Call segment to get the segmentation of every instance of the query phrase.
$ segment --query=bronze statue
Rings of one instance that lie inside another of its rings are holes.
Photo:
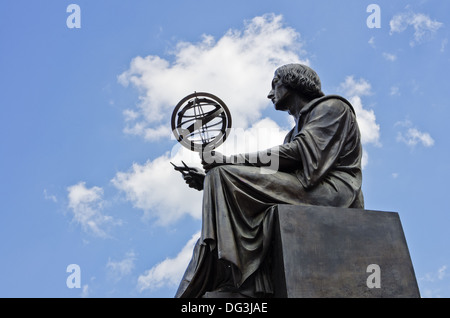
[[[272,80],[272,89],[267,97],[273,102],[276,110],[286,111],[294,117],[296,124],[286,137],[282,145],[252,154],[240,154],[228,157],[214,151],[203,154],[203,167],[206,174],[199,170],[187,167],[177,169],[183,172],[183,178],[190,187],[204,191],[201,236],[195,247],[192,259],[179,286],[176,297],[257,297],[270,297],[273,291],[270,275],[270,261],[267,257],[271,244],[274,205],[278,204],[315,205],[354,208],[364,208],[363,194],[361,188],[362,180],[361,161],[362,153],[361,138],[354,110],[350,103],[340,96],[323,94],[319,77],[314,70],[302,64],[288,64],[277,69]],[[277,169],[271,173],[262,173],[261,167],[273,166],[268,163],[267,158],[277,161]]]

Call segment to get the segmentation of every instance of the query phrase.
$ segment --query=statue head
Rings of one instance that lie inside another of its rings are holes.
[[[277,107],[277,104],[282,104],[282,99],[289,94],[293,93],[297,94],[307,101],[308,101],[325,95],[321,90],[321,84],[320,79],[316,72],[308,66],[301,64],[288,64],[280,67],[275,71],[274,78],[272,82],[272,89],[268,96],[274,103],[277,109],[281,110],[283,106]]]

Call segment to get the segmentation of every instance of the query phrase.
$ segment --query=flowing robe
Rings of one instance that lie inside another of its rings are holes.
[[[314,205],[354,208],[364,208],[361,165],[362,150],[360,133],[353,108],[349,102],[340,96],[330,95],[313,100],[301,109],[298,122],[285,138],[283,145],[259,153],[260,157],[269,155],[272,160],[277,160],[278,169],[269,174],[267,170],[262,170],[258,161],[252,162],[249,155],[240,155],[247,161],[239,165],[224,165],[213,168],[206,174],[204,185],[202,230],[200,238],[195,246],[192,259],[179,286],[176,297],[201,297],[206,292],[216,289],[226,277],[224,267],[232,268],[231,282],[237,288],[242,287],[246,281],[252,278],[253,293],[270,294],[272,290],[266,257],[270,249],[274,209],[277,204]]]

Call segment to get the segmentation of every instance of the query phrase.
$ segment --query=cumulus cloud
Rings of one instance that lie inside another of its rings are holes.
[[[414,147],[418,144],[421,144],[426,147],[430,147],[434,145],[434,140],[429,133],[420,131],[416,127],[412,127],[412,122],[408,120],[404,120],[406,121],[398,122],[394,126],[400,127],[404,130],[397,133],[397,141],[404,143],[410,147]]]
[[[365,96],[370,95],[372,94],[371,89],[371,84],[365,80],[363,79],[355,80],[353,76],[347,76],[344,81],[340,85],[339,90],[348,96]]]
[[[107,237],[108,235],[105,227],[108,227],[122,223],[118,220],[114,220],[111,216],[104,215],[101,211],[104,205],[103,194],[103,189],[99,187],[95,186],[91,188],[87,188],[84,181],[67,188],[68,194],[68,208],[72,210],[73,214],[73,221],[81,225],[82,229],[94,235],[101,237]]]
[[[228,138],[224,144],[217,148],[217,150],[227,155],[230,155],[238,153],[247,153],[270,148],[274,146],[282,144],[283,141],[289,130],[280,127],[276,122],[269,118],[264,118],[254,123],[249,129],[232,129]]]
[[[377,146],[381,145],[379,140],[380,136],[380,127],[376,122],[376,117],[374,111],[369,109],[364,108],[361,97],[364,96],[372,95],[371,84],[364,79],[355,80],[354,76],[347,76],[345,80],[340,84],[339,91],[341,91],[345,97],[347,97],[353,106],[356,114],[361,134],[361,141],[364,146],[368,144],[373,144]],[[363,168],[368,164],[368,160],[369,156],[365,148],[363,152],[362,164]]]
[[[184,215],[189,215],[195,218],[201,218],[201,211],[202,193],[189,188],[184,182],[179,172],[173,170],[170,160],[177,164],[181,164],[183,150],[180,147],[180,153],[171,159],[167,154],[142,164],[135,163],[129,171],[117,173],[112,182],[117,188],[125,193],[127,199],[132,203],[134,207],[144,211],[145,217],[156,218],[160,225],[167,225],[179,219]]]
[[[380,126],[376,122],[376,117],[374,111],[370,109],[365,109],[363,106],[362,100],[360,96],[355,95],[349,97],[349,100],[352,104],[355,110],[357,117],[358,123],[361,133],[362,145],[373,144],[378,146],[382,145],[379,140],[380,134]]]
[[[172,53],[173,62],[157,56],[151,55],[144,57],[139,56],[133,59],[128,70],[122,73],[118,78],[119,82],[126,86],[131,84],[139,89],[141,94],[137,109],[125,110],[126,124],[125,132],[142,136],[152,140],[171,134],[167,129],[170,115],[177,102],[185,96],[196,91],[205,91],[217,95],[229,106],[235,127],[247,128],[251,123],[260,118],[262,110],[270,104],[266,97],[270,89],[270,80],[275,69],[282,64],[300,62],[308,65],[308,60],[299,58],[302,46],[297,32],[291,28],[284,26],[281,15],[268,14],[263,16],[256,17],[246,23],[243,30],[230,30],[218,40],[209,35],[203,35],[203,39],[198,43],[180,42]]]
[[[433,20],[427,15],[420,13],[408,12],[404,12],[394,16],[390,21],[390,34],[396,33],[400,33],[404,31],[409,27],[413,27],[414,31],[414,37],[409,44],[412,46],[421,43],[425,40],[430,38],[435,32],[443,26],[443,23]]]
[[[167,258],[163,261],[145,272],[144,274],[139,276],[137,286],[139,291],[150,290],[154,290],[166,286],[174,287],[178,285],[187,266],[192,256],[193,247],[200,236],[200,232],[196,232],[192,237],[177,255],[173,258]]]
[[[345,97],[347,97],[354,107],[361,133],[362,143],[363,145],[371,143],[376,145],[380,145],[379,139],[380,135],[380,128],[376,121],[376,117],[374,111],[372,110],[365,109],[362,102],[362,97],[372,95],[371,84],[366,80],[361,78],[357,80],[352,76],[347,76],[345,80],[340,84],[339,91],[341,91]]]

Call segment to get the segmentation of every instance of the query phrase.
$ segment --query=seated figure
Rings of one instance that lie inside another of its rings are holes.
[[[194,249],[193,256],[179,286],[176,297],[259,297],[270,297],[273,291],[270,273],[270,261],[268,257],[271,246],[274,208],[277,204],[314,205],[353,208],[364,208],[361,164],[362,152],[361,137],[353,107],[346,99],[336,95],[325,96],[322,92],[320,79],[314,70],[302,64],[288,64],[277,69],[272,80],[272,88],[268,96],[277,111],[287,111],[295,120],[295,126],[287,135],[282,145],[256,153],[238,154],[227,158],[219,152],[203,153],[203,167],[206,173],[192,170],[183,177],[190,187],[204,191],[201,236]],[[260,168],[269,166],[273,170],[270,174]],[[263,159],[270,158],[270,163]]]

